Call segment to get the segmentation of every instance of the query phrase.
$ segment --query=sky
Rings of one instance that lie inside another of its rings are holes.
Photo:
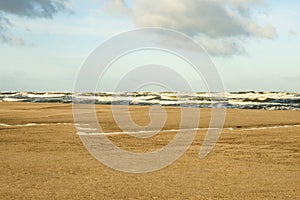
[[[194,0],[89,0],[85,1],[77,0],[9,0],[0,0],[0,91],[73,91],[74,83],[82,65],[92,51],[105,41],[120,33],[144,27],[159,27],[171,29],[184,33],[205,48],[222,77],[224,85],[226,91],[277,91],[300,92],[300,11],[300,0]],[[114,70],[118,70],[117,65]]]

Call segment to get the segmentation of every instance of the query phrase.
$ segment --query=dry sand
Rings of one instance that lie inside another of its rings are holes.
[[[227,117],[225,127],[240,127],[233,130],[224,130],[217,144],[211,153],[203,160],[198,159],[198,154],[206,132],[198,130],[196,138],[186,153],[178,160],[171,165],[158,171],[144,174],[132,174],[116,171],[105,166],[91,156],[81,142],[77,134],[73,124],[71,105],[67,104],[12,103],[2,102],[0,106],[0,168],[0,199],[300,199],[300,126],[259,129],[244,129],[248,127],[260,127],[280,125],[300,125],[300,111],[227,110]],[[152,151],[165,145],[172,139],[175,133],[164,132],[149,139],[139,139],[123,135],[108,136],[112,141],[120,147],[133,152],[141,152]],[[115,124],[111,115],[110,106],[97,105],[97,113],[102,127],[108,132],[120,130]],[[140,125],[149,124],[148,107],[130,107],[133,119]],[[165,129],[178,128],[178,123],[180,119],[180,108],[167,108],[168,118]],[[201,122],[199,127],[207,127],[210,116],[210,109],[201,109]],[[15,125],[34,123],[45,125],[19,126],[6,126],[2,124]]]

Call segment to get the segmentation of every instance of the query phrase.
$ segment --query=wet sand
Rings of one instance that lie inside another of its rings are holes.
[[[227,117],[224,130],[212,152],[206,158],[199,160],[198,155],[206,130],[199,130],[193,143],[184,155],[171,165],[158,171],[144,174],[132,174],[116,171],[107,167],[98,161],[89,154],[76,133],[70,104],[55,104],[0,102],[0,109],[0,199],[79,199],[83,198],[92,199],[300,199],[300,127],[295,125],[300,125],[300,111],[294,111],[231,110],[227,110]],[[169,143],[176,133],[172,132],[165,132],[148,139],[141,139],[123,135],[109,135],[109,139],[121,148],[134,152],[144,152],[156,150]],[[106,132],[120,131],[112,117],[109,105],[97,105],[97,113],[101,125]],[[130,110],[134,121],[140,125],[146,125],[150,120],[147,107],[131,106]],[[167,107],[168,119],[164,128],[166,130],[179,128],[180,108]],[[201,121],[198,127],[207,128],[210,117],[210,109],[201,109]],[[265,127],[258,129],[251,129],[256,127]],[[290,127],[280,127],[288,124]]]

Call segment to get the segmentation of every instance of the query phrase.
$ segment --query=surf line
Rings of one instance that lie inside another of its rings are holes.
[[[0,126],[7,127],[21,127],[36,126],[40,126],[55,125],[75,125],[72,123],[35,123],[19,124],[12,125],[8,124],[0,123]]]
[[[220,129],[232,131],[235,130],[246,131],[257,130],[272,129],[285,128],[300,127],[300,124],[288,125],[264,126],[256,127],[236,127],[216,128],[195,128],[177,129],[157,130],[149,130],[133,131],[113,132],[100,133],[92,132],[89,133],[83,132],[88,130],[93,131],[98,129],[92,128],[85,127],[87,128],[77,126],[80,125],[79,124],[75,124],[79,130],[77,133],[79,135],[111,135],[132,134],[141,134],[145,133],[172,132],[177,132],[181,131],[182,132],[206,130]],[[0,127],[24,127],[37,126],[58,125],[75,125],[73,124],[75,123],[34,123],[20,124],[12,125],[8,124],[0,123]],[[89,126],[89,124],[81,124],[84,126]]]
[[[205,130],[221,129],[226,130],[232,131],[237,130],[245,131],[270,129],[289,128],[296,127],[300,127],[300,124],[295,124],[297,125],[281,125],[271,126],[251,127],[242,127],[240,128],[236,127],[216,128],[194,128],[182,129],[178,129],[158,130],[150,130],[134,131],[114,132],[110,132],[102,133],[92,132],[88,133],[81,131],[77,132],[78,135],[92,136],[99,135],[99,136],[104,135],[119,135],[130,134],[134,135],[135,134],[152,133],[156,133],[173,132],[179,132],[179,131],[183,132]]]

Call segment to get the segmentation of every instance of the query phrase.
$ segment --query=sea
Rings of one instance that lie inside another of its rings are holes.
[[[222,94],[202,92],[193,93],[175,92],[149,92],[145,91],[139,92],[94,92],[84,93],[62,92],[28,92],[4,91],[0,93],[0,102],[22,102],[45,103],[91,103],[98,104],[121,105],[145,105],[178,106],[201,108],[219,108],[242,109],[274,110],[300,110],[300,93],[296,92],[257,92],[253,91],[235,92],[230,92]]]

